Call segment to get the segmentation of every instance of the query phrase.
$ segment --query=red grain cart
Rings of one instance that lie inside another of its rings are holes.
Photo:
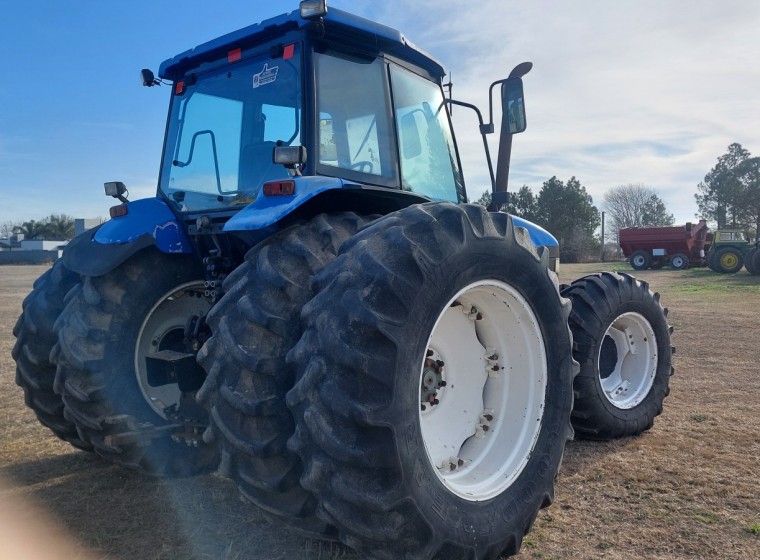
[[[624,228],[619,231],[619,242],[624,254],[628,258],[633,270],[643,270],[648,268],[657,269],[667,264],[676,269],[685,269],[689,266],[704,266],[706,249],[705,245],[708,235],[708,229],[704,219],[695,224],[689,223],[681,226],[640,228]]]

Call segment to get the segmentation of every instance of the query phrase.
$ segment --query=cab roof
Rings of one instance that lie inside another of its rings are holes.
[[[324,18],[325,31],[328,36],[336,34],[359,48],[393,55],[423,68],[435,76],[441,77],[447,74],[442,64],[424,51],[418,48],[397,30],[372,21],[331,7]],[[159,68],[159,77],[171,80],[179,78],[189,69],[214,58],[220,57],[233,48],[268,41],[293,30],[303,29],[314,23],[301,17],[298,10],[268,19],[214,39],[164,61]]]

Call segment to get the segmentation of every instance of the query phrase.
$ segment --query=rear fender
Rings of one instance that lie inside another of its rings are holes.
[[[256,200],[241,210],[225,223],[223,228],[224,232],[261,230],[273,225],[313,198],[327,191],[345,188],[345,182],[339,178],[315,176],[297,177],[293,179],[295,183],[295,194],[285,196],[267,196],[260,192]]]
[[[99,276],[111,271],[139,251],[148,247],[154,246],[163,253],[172,254],[192,254],[192,246],[184,229],[164,201],[157,198],[149,198],[126,203],[128,210],[126,215],[114,218],[98,227],[82,234],[70,242],[65,249],[62,257],[64,266],[77,273],[88,276]]]

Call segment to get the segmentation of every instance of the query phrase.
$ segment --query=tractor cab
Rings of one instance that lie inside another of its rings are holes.
[[[158,192],[177,215],[193,218],[208,214],[221,222],[246,209],[223,228],[227,231],[262,229],[308,205],[311,213],[366,206],[374,212],[385,212],[428,200],[466,202],[467,196],[442,84],[445,71],[441,64],[406,40],[398,31],[338,10],[321,9],[319,2],[302,2],[302,10],[274,18],[203,44],[162,63],[159,77],[172,82],[173,88]],[[513,121],[525,122],[521,83],[508,112]],[[144,79],[145,86],[158,82]]]

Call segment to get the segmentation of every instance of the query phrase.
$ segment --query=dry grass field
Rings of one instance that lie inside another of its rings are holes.
[[[760,288],[760,277],[745,273],[725,277],[706,270],[644,271],[636,275],[662,294],[674,332],[676,374],[664,412],[651,431],[639,437],[607,443],[571,442],[567,447],[554,505],[540,513],[533,530],[526,538],[519,559],[760,559]],[[288,529],[270,523],[255,507],[239,502],[232,484],[217,476],[171,481],[149,479],[110,465],[89,453],[76,450],[53,437],[24,405],[22,392],[14,383],[15,365],[10,355],[14,340],[12,332],[23,299],[44,267],[1,266],[0,277],[0,559],[96,558],[113,559],[352,559],[358,556],[343,548],[308,541]],[[564,282],[599,269],[601,265],[564,265],[561,277]],[[612,267],[625,272],[626,265]]]

